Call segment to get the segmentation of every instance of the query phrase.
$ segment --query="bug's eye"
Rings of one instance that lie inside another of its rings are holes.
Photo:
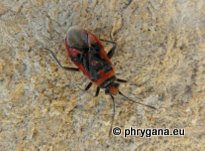
[[[93,49],[97,52],[100,50],[100,45],[97,43],[91,45]]]

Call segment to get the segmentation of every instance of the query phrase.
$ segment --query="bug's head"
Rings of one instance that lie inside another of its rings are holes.
[[[113,83],[115,82],[112,83],[105,88],[105,94],[114,95],[118,94],[119,90],[119,85],[121,84],[117,83]]]

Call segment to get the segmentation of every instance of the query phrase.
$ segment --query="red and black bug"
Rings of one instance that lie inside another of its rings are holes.
[[[66,70],[73,71],[81,71],[91,82],[86,86],[85,90],[87,90],[91,87],[93,83],[97,85],[97,88],[95,96],[98,96],[100,89],[104,89],[106,94],[110,95],[112,99],[113,105],[113,111],[111,127],[110,132],[111,132],[114,119],[115,111],[115,106],[114,95],[119,94],[129,100],[136,103],[146,106],[150,108],[155,109],[153,106],[147,105],[133,100],[124,95],[119,89],[120,83],[122,82],[126,82],[126,80],[116,78],[114,68],[110,59],[113,55],[115,51],[116,45],[116,43],[112,41],[104,40],[101,39],[101,41],[93,34],[92,33],[81,28],[76,26],[74,26],[69,28],[68,32],[65,39],[65,44],[68,54],[68,55],[72,61],[78,68],[68,67],[63,67],[52,50],[47,49],[52,55],[60,67]],[[112,47],[107,54],[101,42],[102,41],[113,44],[112,45]]]

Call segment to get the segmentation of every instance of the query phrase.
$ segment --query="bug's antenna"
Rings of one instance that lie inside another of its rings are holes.
[[[113,110],[111,122],[109,133],[109,137],[111,135],[112,131],[113,124],[115,115],[115,101],[113,95],[110,95],[112,99],[112,104]]]
[[[150,105],[145,104],[138,102],[134,100],[133,100],[125,95],[120,91],[119,90],[119,94],[130,101],[131,101],[138,104],[151,108],[156,110],[156,108]],[[138,99],[143,100],[141,98],[137,97]]]

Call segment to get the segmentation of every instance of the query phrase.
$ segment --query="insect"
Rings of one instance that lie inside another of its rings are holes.
[[[115,52],[116,47],[116,43],[112,41],[99,39],[95,35],[88,31],[77,26],[73,26],[71,27],[70,27],[67,33],[65,40],[65,44],[67,51],[68,55],[73,63],[78,67],[76,68],[63,66],[57,58],[54,52],[49,49],[47,49],[60,67],[66,70],[71,71],[81,71],[91,82],[85,87],[85,91],[86,91],[93,85],[91,84],[95,84],[97,85],[97,89],[95,95],[96,96],[98,96],[100,89],[104,89],[106,94],[111,96],[113,105],[113,109],[111,125],[110,129],[109,134],[111,133],[115,114],[115,103],[114,96],[118,94],[124,97],[130,101],[146,106],[150,108],[155,109],[155,107],[138,102],[135,101],[131,99],[122,93],[119,89],[120,83],[127,82],[126,80],[120,79],[115,76],[115,71],[113,66],[111,60],[112,57]],[[104,48],[101,42],[102,41],[112,44],[112,48],[107,53]]]

